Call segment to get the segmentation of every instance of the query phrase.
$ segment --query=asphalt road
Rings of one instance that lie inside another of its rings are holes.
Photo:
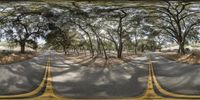
[[[175,61],[172,61],[162,57],[155,53],[152,53],[151,56],[153,64],[154,70],[155,68],[155,73],[159,83],[164,89],[174,93],[185,94],[190,95],[188,94],[196,95],[200,95],[200,65],[196,65],[180,63]]]
[[[47,60],[47,58],[49,54],[48,52],[44,53],[43,53],[37,57],[35,57],[32,59],[21,62],[11,64],[7,65],[0,65],[0,95],[8,95],[25,93],[29,92],[37,88],[41,81],[43,77],[45,67]]]
[[[78,65],[64,59],[61,55],[63,55],[64,54],[52,53],[52,60],[51,64],[52,68],[53,83],[54,91],[55,89],[57,95],[66,97],[75,98],[120,98],[133,97],[143,95],[144,92],[147,87],[148,65],[147,66],[148,61],[146,57],[140,57],[131,62],[127,64],[116,66],[114,66],[110,68],[104,68],[94,67],[82,66]]]
[[[120,98],[135,97],[142,96],[145,91],[147,87],[148,66],[149,60],[147,57],[137,57],[132,61],[128,63],[107,68],[82,66],[71,62],[64,59],[62,53],[57,53],[52,51],[51,56],[51,65],[53,89],[55,90],[56,95],[62,96],[66,98],[114,98]],[[190,95],[188,94],[199,95],[200,93],[200,66],[198,65],[184,64],[169,60],[160,56],[156,53],[150,53],[153,64],[154,71],[158,80],[158,81],[163,88],[173,93],[176,93]],[[8,65],[0,65],[0,95],[5,95],[26,93],[31,91],[37,87],[40,83],[43,77],[44,71],[45,66],[47,62],[47,59],[50,54],[49,52],[43,52],[38,57],[34,57],[33,59],[21,62]],[[149,53],[146,54],[149,55]]]

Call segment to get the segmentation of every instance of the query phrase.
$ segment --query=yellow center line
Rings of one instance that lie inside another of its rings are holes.
[[[50,63],[51,61],[49,58],[48,74],[46,87],[45,91],[41,96],[34,98],[31,99],[36,100],[42,100],[46,99],[51,100],[75,100],[77,99],[67,98],[55,95],[54,90],[52,84],[51,69]],[[157,95],[154,90],[152,77],[152,73],[150,64],[149,63],[148,70],[148,75],[147,88],[144,93],[140,96],[133,97],[129,97],[120,99],[117,99],[118,100],[137,100],[152,99],[163,99],[163,98]],[[116,99],[108,99],[111,100],[116,100]],[[83,100],[88,100],[86,99],[80,99]],[[100,99],[95,99],[98,100],[102,100]]]
[[[46,87],[43,94],[42,95],[38,97],[32,98],[30,99],[37,100],[47,100],[45,99],[52,100],[66,100],[66,98],[63,98],[55,95],[52,84],[51,68],[51,57],[49,57],[48,63],[49,61],[48,65],[48,69],[47,67],[48,71],[46,72],[48,72],[46,82]]]
[[[142,99],[163,99],[163,97],[158,96],[155,91],[154,89],[152,77],[151,67],[149,64],[148,69],[148,74],[149,72],[147,86],[147,90],[145,94]]]
[[[47,65],[45,71],[44,77],[41,83],[38,88],[37,88],[33,91],[29,93],[21,94],[17,95],[5,96],[0,96],[0,99],[10,99],[30,97],[35,95],[39,92],[40,92],[42,88],[46,86],[46,87],[43,94],[42,95],[37,97],[29,98],[31,100],[74,100],[71,98],[67,98],[56,95],[54,91],[52,83],[51,68],[51,58],[49,55]],[[147,87],[145,91],[141,96],[131,97],[120,99],[116,99],[119,100],[141,100],[148,99],[152,100],[157,99],[157,100],[161,99],[178,100],[177,98],[170,98],[162,97],[156,94],[155,90],[154,89],[154,85],[155,85],[159,92],[165,95],[173,97],[188,98],[188,99],[195,98],[200,98],[200,96],[192,96],[176,94],[169,92],[163,89],[159,84],[156,78],[152,64],[152,62],[150,58],[150,63],[148,67],[148,74]],[[111,100],[117,100],[115,99],[108,99]],[[83,100],[88,100],[86,99],[80,99]],[[97,99],[95,100],[99,100],[101,99]]]
[[[162,88],[157,79],[154,71],[153,65],[150,57],[150,60],[151,64],[150,65],[152,73],[153,81],[155,85],[159,92],[167,96],[172,97],[178,98],[189,99],[200,99],[200,96],[198,95],[188,95],[173,93],[168,91]]]
[[[32,91],[28,93],[19,94],[13,95],[9,95],[3,96],[5,95],[0,96],[0,99],[13,99],[22,98],[26,98],[34,96],[41,91],[41,90],[45,85],[46,78],[47,76],[48,66],[49,62],[47,62],[47,64],[45,68],[45,72],[42,80],[38,87]]]
[[[148,76],[147,83],[147,87],[145,91],[142,96],[135,97],[124,99],[116,99],[119,100],[128,100],[126,99],[131,100],[147,100],[145,99],[150,100],[154,100],[154,99],[158,100],[163,99],[168,99],[163,97],[162,97],[156,94],[155,90],[154,89],[153,81],[151,65],[149,63],[148,66]]]

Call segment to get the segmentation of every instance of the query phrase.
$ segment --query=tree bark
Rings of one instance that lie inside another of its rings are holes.
[[[119,47],[117,51],[117,56],[118,58],[122,58],[122,56],[123,44],[120,43]]]
[[[136,56],[137,52],[137,47],[135,47],[134,49],[134,53]]]
[[[66,55],[67,55],[67,51],[65,46],[63,44],[63,50],[65,54]]]
[[[93,26],[89,24],[90,27],[92,31],[95,35],[97,39],[97,49],[100,49],[98,50],[100,54],[102,53],[101,48],[102,45],[103,52],[106,60],[108,58],[107,55],[103,42],[100,37],[99,35],[95,30]],[[98,56],[98,51],[97,54]]]
[[[144,45],[142,44],[141,48],[141,52],[144,52]]]
[[[20,45],[21,51],[19,52],[24,53],[25,53],[25,46],[26,44],[23,40],[21,43],[20,41]]]
[[[89,39],[90,51],[91,56],[94,57],[94,52],[92,40],[89,33],[80,25],[79,24],[75,24],[78,25],[79,28],[86,34]]]
[[[102,53],[100,45],[101,45],[99,37],[96,35],[97,41],[96,39],[97,45],[97,49],[96,52],[97,50],[97,55],[101,55]]]
[[[183,42],[179,43],[178,55],[179,54],[185,54],[185,49],[184,48],[185,44],[186,43]]]
[[[120,15],[118,28],[119,32],[118,30],[119,40],[119,45],[117,53],[118,53],[117,56],[118,58],[122,58],[122,56],[123,44],[122,40],[124,32],[123,33],[122,20],[126,17],[126,13],[125,15],[121,16]],[[123,10],[122,12],[124,13]]]
[[[105,47],[104,46],[103,42],[100,38],[100,42],[102,46],[105,58],[107,61],[108,58]]]
[[[94,51],[93,46],[91,39],[92,38],[89,38],[90,44],[90,52],[93,58],[94,55]]]

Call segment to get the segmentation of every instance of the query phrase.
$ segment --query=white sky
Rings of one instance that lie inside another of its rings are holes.
[[[37,39],[39,46],[41,44],[45,44],[46,43],[44,39],[40,38]]]

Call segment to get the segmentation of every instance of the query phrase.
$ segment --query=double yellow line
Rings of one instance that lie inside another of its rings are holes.
[[[125,99],[134,100],[143,100],[148,99],[149,100],[153,99],[154,100],[155,99],[160,100],[161,99],[165,99],[165,98],[158,95],[156,93],[154,89],[153,79],[152,75],[154,74],[152,74],[151,61],[149,61],[148,68],[147,84],[147,87],[145,91],[142,95],[134,97],[124,98],[121,99],[123,100],[127,100]]]
[[[152,82],[153,81],[155,86],[161,94],[163,94],[168,97],[170,98],[185,99],[200,99],[200,95],[188,95],[173,93],[168,91],[162,88],[157,79],[154,71],[153,64],[150,57],[149,56],[150,62],[150,68],[152,75],[152,80],[153,78]]]
[[[46,82],[46,87],[43,94],[40,96],[33,98],[30,99],[33,100],[47,100],[45,99],[52,100],[66,100],[66,99],[55,95],[52,84],[51,68],[50,63],[51,65],[51,58],[48,59],[49,65],[48,63],[48,68],[46,69],[48,69],[47,73],[48,71]]]
[[[144,93],[140,96],[127,98],[121,99],[117,99],[120,100],[141,100],[148,99],[152,100],[157,99],[157,100],[164,99],[175,100],[180,99],[200,99],[200,96],[194,95],[186,95],[173,93],[166,90],[162,88],[158,81],[157,81],[153,66],[153,64],[150,57],[149,58],[150,62],[148,68],[148,75],[147,88]],[[12,95],[0,96],[0,99],[22,99],[24,98],[32,100],[42,100],[46,99],[51,100],[73,100],[70,98],[66,98],[59,96],[55,95],[55,93],[53,89],[52,83],[51,68],[50,63],[51,65],[51,58],[49,55],[48,59],[44,74],[43,79],[38,87],[34,90],[28,93],[20,94],[16,95]],[[160,93],[166,96],[167,97],[162,97],[158,95],[157,94],[154,89],[154,85],[157,88]],[[45,87],[44,93],[40,96],[36,97],[33,96],[35,96]],[[114,100],[116,99],[111,99]]]
[[[33,91],[29,93],[22,94],[16,95],[4,96],[0,96],[0,99],[13,99],[24,98],[28,99],[29,97],[29,100],[42,100],[46,99],[51,100],[73,100],[70,98],[66,98],[58,96],[55,95],[52,84],[51,69],[51,65],[50,67],[51,62],[51,58],[49,55],[46,67],[44,76],[42,81],[38,88],[37,88]],[[148,77],[147,88],[143,94],[139,96],[135,97],[129,97],[121,99],[118,100],[137,100],[150,99],[154,99],[156,98],[159,99],[163,98],[159,96],[155,93],[153,85],[152,74],[151,68],[149,65],[148,70]],[[45,86],[45,88],[44,93],[42,95],[37,97],[32,97],[34,96],[40,92]],[[115,100],[117,99],[113,99],[111,100]]]
[[[27,98],[35,96],[41,91],[44,86],[45,88],[45,82],[47,77],[48,69],[49,62],[48,60],[46,67],[45,68],[45,72],[42,80],[38,87],[32,91],[28,93],[20,94],[12,95],[0,96],[0,99],[14,99],[23,98]]]
[[[45,72],[42,80],[40,84],[37,88],[32,91],[28,93],[13,95],[0,96],[0,99],[24,99],[28,100],[26,99],[31,100],[47,100],[45,99],[52,100],[67,100],[67,98],[65,98],[58,96],[55,95],[52,84],[51,69],[51,65],[50,67],[51,61],[51,53],[50,56],[49,55],[48,60],[45,68]],[[43,89],[45,88],[44,92],[41,96],[37,96],[38,93]]]
[[[33,99],[34,100],[42,100],[46,99],[51,100],[74,100],[71,98],[66,98],[59,96],[55,95],[55,93],[53,89],[52,82],[51,71],[51,67],[50,65],[51,61],[49,57],[48,73],[47,76],[47,80],[45,92],[40,96],[39,97],[31,98],[31,100]],[[149,87],[145,90],[144,94],[143,94],[140,96],[134,97],[130,97],[119,99],[117,99],[117,100],[143,100],[145,99],[160,98],[162,97],[157,96],[155,92],[154,92],[152,80],[150,66],[148,69],[148,80],[147,87]],[[109,99],[110,100],[116,100],[116,99]],[[86,99],[80,99],[83,100],[88,100]],[[101,99],[96,99],[99,100]]]

